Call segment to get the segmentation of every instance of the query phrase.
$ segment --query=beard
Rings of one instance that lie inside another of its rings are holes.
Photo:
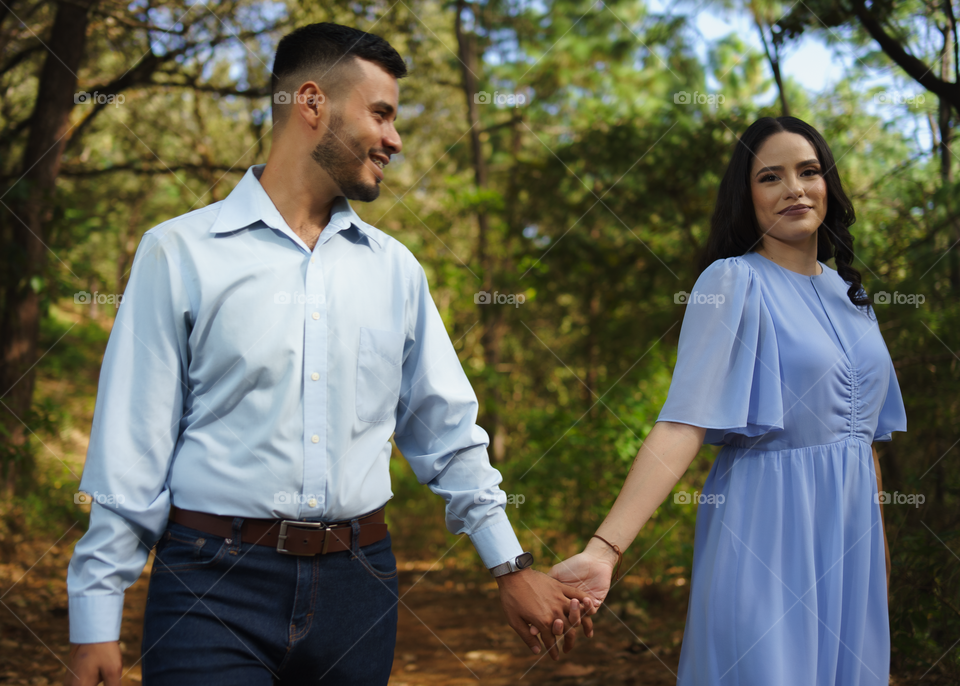
[[[311,154],[312,159],[325,171],[339,188],[347,199],[368,202],[375,200],[379,195],[379,181],[371,183],[364,181],[364,166],[369,153],[357,139],[345,134],[343,118],[337,113],[332,113],[330,123],[326,132]]]

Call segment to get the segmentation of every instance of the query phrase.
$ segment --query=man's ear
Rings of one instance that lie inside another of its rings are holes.
[[[293,95],[291,105],[291,116],[297,116],[314,129],[321,127],[327,105],[327,98],[325,92],[313,81],[307,81],[302,84]]]

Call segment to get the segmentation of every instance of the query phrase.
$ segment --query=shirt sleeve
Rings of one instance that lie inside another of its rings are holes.
[[[503,477],[490,463],[487,455],[488,435],[476,423],[479,406],[474,392],[465,374],[431,296],[424,272],[418,265],[418,283],[413,284],[411,325],[408,331],[402,370],[402,381],[394,440],[420,481],[446,500],[446,525],[452,533],[469,535],[486,567],[491,568],[519,555],[523,551],[505,512],[506,494],[498,487]]]
[[[125,590],[139,578],[152,547],[165,528],[169,510],[168,473],[179,434],[183,411],[190,309],[179,269],[165,248],[165,241],[148,231],[138,247],[127,286],[110,335],[102,365],[89,445],[79,489],[92,497],[89,529],[76,545],[67,573],[71,643],[88,643],[118,640]]]
[[[671,421],[706,428],[704,444],[722,444],[727,433],[754,436],[783,429],[783,407],[779,352],[772,317],[763,299],[762,285],[756,272],[741,259],[735,257],[716,261],[701,274],[688,298],[679,340],[677,360],[667,399],[657,421]]]

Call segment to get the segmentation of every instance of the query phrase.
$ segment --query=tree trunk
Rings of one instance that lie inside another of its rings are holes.
[[[123,294],[129,278],[129,273],[138,243],[134,237],[142,221],[143,209],[148,197],[146,194],[140,194],[133,203],[128,222],[121,224],[118,228],[118,254],[116,272],[116,294]]]
[[[599,335],[602,325],[602,315],[600,294],[594,282],[591,286],[591,295],[589,301],[588,331],[585,343],[586,369],[584,392],[585,404],[593,419],[597,418],[601,410],[599,402],[600,395],[597,391],[598,383],[598,369],[600,352]],[[594,229],[592,236],[595,240],[599,240],[599,231]]]
[[[458,0],[456,7],[455,27],[462,78],[462,88],[465,96],[476,188],[481,191],[487,189],[487,169],[480,135],[477,74],[479,67],[474,36],[464,30],[462,23],[462,17],[465,6],[464,0]],[[482,326],[481,343],[483,347],[485,366],[491,375],[495,373],[500,361],[500,350],[502,336],[500,310],[493,303],[479,308]],[[501,462],[505,457],[505,434],[499,410],[500,396],[498,384],[489,383],[486,391],[488,395],[481,403],[482,421],[487,427],[492,439],[491,459],[495,462]],[[491,264],[487,246],[489,230],[489,218],[482,208],[477,211],[478,230],[477,245],[477,256],[481,271],[481,291],[494,292]]]
[[[0,313],[0,394],[0,422],[7,433],[8,448],[3,454],[3,474],[6,493],[12,495],[17,479],[25,476],[29,466],[27,444],[28,430],[24,423],[30,414],[35,378],[40,315],[40,293],[46,262],[45,226],[52,214],[54,193],[62,154],[66,142],[77,83],[77,73],[85,51],[86,31],[92,2],[60,2],[48,41],[48,53],[43,65],[22,163],[19,187],[9,189],[1,221],[8,225],[2,233],[9,241],[4,250],[3,300]]]
[[[942,186],[945,190],[944,197],[947,204],[946,211],[948,217],[954,216],[955,199],[949,190],[952,186],[952,156],[951,149],[952,137],[951,114],[952,107],[950,102],[941,97],[939,101],[938,123],[940,143],[940,173]],[[944,82],[949,80],[955,37],[949,25],[941,29],[943,34],[943,45],[941,57],[941,78]],[[960,259],[957,254],[957,249],[952,249],[949,256],[949,264],[951,288],[956,292],[960,287]],[[947,225],[949,246],[954,247],[960,238],[960,222],[952,220]]]
[[[465,95],[467,107],[467,122],[470,127],[470,136],[476,187],[480,190],[487,188],[487,171],[480,138],[479,115],[477,99],[477,79],[476,74],[477,68],[476,49],[472,36],[464,31],[462,25],[462,15],[465,5],[464,0],[458,0],[455,26],[462,76],[462,87]],[[489,288],[491,280],[487,262],[486,242],[488,230],[488,217],[481,209],[477,214],[479,229],[477,245],[478,258],[482,270],[483,288]]]
[[[764,51],[772,70],[778,90],[780,102],[781,102],[782,116],[790,116],[790,113],[784,90],[780,67],[779,50],[775,44],[773,53],[771,53],[764,29],[764,25],[759,18],[755,16],[755,23],[760,35]]]

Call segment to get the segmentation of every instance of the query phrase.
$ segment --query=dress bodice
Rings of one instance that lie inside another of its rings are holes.
[[[788,270],[755,252],[716,261],[701,274],[688,301],[680,337],[677,362],[668,398],[658,420],[685,423],[708,428],[704,442],[772,450],[827,444],[855,437],[867,443],[890,439],[890,431],[906,431],[906,419],[896,375],[872,308],[857,308],[846,295],[848,286],[836,271],[821,263],[822,273],[811,277]]]

